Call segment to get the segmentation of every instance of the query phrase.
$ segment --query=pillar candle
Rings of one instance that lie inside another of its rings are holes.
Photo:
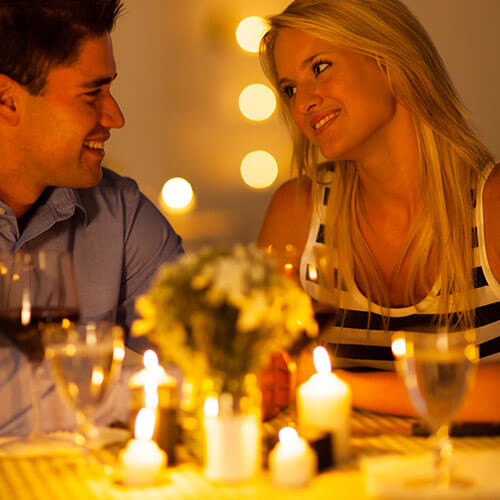
[[[132,377],[129,384],[131,399],[130,406],[131,422],[134,422],[138,412],[143,406],[156,410],[156,423],[153,438],[168,455],[170,464],[174,465],[176,461],[176,455],[175,450],[179,435],[177,420],[178,406],[178,390],[175,378],[168,375],[163,368],[159,365],[158,358],[155,352],[147,349],[144,354],[144,368]]]
[[[314,362],[317,372],[297,388],[297,415],[299,427],[313,430],[333,433],[334,437],[333,441],[335,462],[340,463],[350,457],[350,429],[351,391],[349,386],[332,373],[328,354],[325,348],[320,346],[315,349],[313,354]]]

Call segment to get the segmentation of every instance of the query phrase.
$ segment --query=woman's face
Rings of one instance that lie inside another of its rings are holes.
[[[375,60],[351,50],[338,47],[327,41],[290,28],[283,28],[278,33],[274,50],[280,92],[288,106],[298,127],[313,144],[319,147],[322,153],[327,159],[360,161],[380,150],[381,145],[389,140],[391,124],[396,108],[396,103],[385,76]]]

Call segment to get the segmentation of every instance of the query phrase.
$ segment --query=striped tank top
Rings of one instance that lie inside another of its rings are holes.
[[[432,319],[438,311],[438,300],[430,295],[414,306],[390,308],[389,320],[383,316],[383,308],[372,303],[370,311],[368,300],[354,284],[350,289],[343,289],[338,291],[343,308],[340,315],[326,314],[318,314],[318,320],[322,334],[322,340],[327,343],[334,357],[335,367],[363,367],[394,371],[394,361],[391,349],[391,337],[394,332],[415,325],[432,323]],[[477,341],[481,362],[500,362],[500,284],[495,278],[488,263],[485,245],[483,214],[483,192],[486,179],[493,169],[493,163],[485,169],[485,175],[481,177],[476,188],[471,192],[475,212],[474,217],[475,223],[473,229],[474,277],[476,312],[475,316]],[[324,222],[331,188],[327,185],[319,185],[317,194],[318,206],[313,212],[308,239],[300,263],[300,278],[302,286],[312,299],[335,307],[332,296],[321,285],[321,278],[316,275],[317,269],[314,256],[320,254],[325,242],[325,227]],[[335,172],[331,181],[335,183]],[[315,270],[311,277],[311,269]]]

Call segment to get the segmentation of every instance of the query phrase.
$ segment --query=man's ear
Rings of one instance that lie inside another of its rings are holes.
[[[18,99],[19,93],[21,89],[20,85],[15,80],[4,74],[0,73],[0,122],[2,122],[6,125],[13,126],[17,125],[19,120]]]

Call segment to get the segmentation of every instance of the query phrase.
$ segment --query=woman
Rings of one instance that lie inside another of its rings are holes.
[[[425,30],[399,0],[295,0],[283,12],[269,19],[271,27],[261,43],[261,58],[265,72],[278,91],[294,140],[294,158],[300,177],[285,184],[274,195],[259,235],[259,246],[279,248],[291,243],[298,249],[301,284],[318,303],[328,304],[340,312],[323,334],[340,363],[384,369],[376,372],[339,372],[352,386],[354,403],[358,407],[404,415],[415,413],[389,359],[391,332],[415,322],[431,322],[440,326],[463,329],[476,325],[482,356],[475,384],[459,418],[470,420],[500,420],[500,393],[495,389],[499,378],[500,272],[500,165],[494,166],[492,155],[476,137],[439,56]]]

